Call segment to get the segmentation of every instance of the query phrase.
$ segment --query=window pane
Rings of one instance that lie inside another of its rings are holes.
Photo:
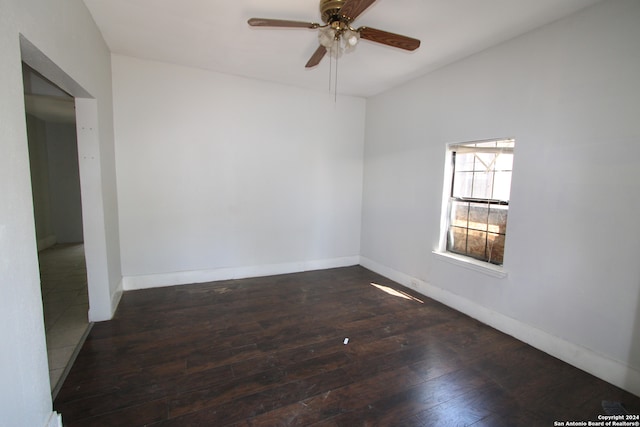
[[[487,260],[492,263],[496,264],[501,265],[503,264],[503,260],[505,241],[505,236],[503,235],[489,233],[487,243]]]
[[[475,157],[473,153],[456,153],[455,162],[455,166],[456,172],[461,171],[474,171]]]
[[[466,229],[468,222],[468,216],[469,204],[465,202],[460,202],[452,201],[451,204],[450,225],[452,226],[465,227]]]
[[[468,230],[467,247],[467,254],[472,257],[480,259],[485,259],[485,253],[487,234],[486,232],[473,230]]]
[[[472,197],[473,181],[473,172],[455,172],[452,194],[453,197],[463,198],[467,198]]]
[[[510,193],[511,181],[512,172],[496,172],[493,185],[493,199],[505,201],[509,201],[510,197]]]
[[[447,251],[462,254],[466,254],[466,249],[467,229],[458,227],[451,227],[447,236]]]
[[[489,210],[488,221],[489,226],[488,229],[489,232],[501,234],[506,234],[506,230],[508,211],[508,206],[492,205]]]
[[[473,188],[471,197],[481,199],[492,199],[493,179],[493,173],[474,172]]]
[[[490,153],[476,153],[475,156],[476,160],[474,169],[475,171],[488,172],[492,171],[494,169],[496,154]]]
[[[469,223],[468,228],[476,230],[487,231],[487,224],[489,212],[489,205],[483,204],[471,203],[469,211]]]
[[[512,170],[513,160],[513,154],[501,153],[497,156],[495,164],[495,170],[500,171],[510,171]]]

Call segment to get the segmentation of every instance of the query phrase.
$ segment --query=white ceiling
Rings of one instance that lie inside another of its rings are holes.
[[[194,67],[321,91],[329,91],[329,61],[327,56],[316,68],[305,69],[305,64],[317,47],[317,30],[248,27],[247,20],[252,17],[288,19],[320,23],[319,0],[84,0],[113,53]],[[371,96],[440,67],[570,14],[600,0],[378,0],[353,23],[356,28],[364,25],[421,39],[422,43],[418,50],[409,52],[362,40],[355,52],[343,56],[339,61],[338,93],[360,96]]]

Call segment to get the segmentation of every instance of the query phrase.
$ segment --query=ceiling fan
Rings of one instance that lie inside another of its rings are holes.
[[[306,64],[307,69],[318,65],[327,52],[336,57],[353,49],[361,38],[386,45],[411,51],[417,49],[420,45],[420,40],[368,27],[353,28],[351,24],[360,14],[377,0],[320,0],[320,11],[323,24],[308,22],[274,19],[252,18],[247,21],[250,26],[265,27],[281,27],[319,29],[319,39],[320,45]]]

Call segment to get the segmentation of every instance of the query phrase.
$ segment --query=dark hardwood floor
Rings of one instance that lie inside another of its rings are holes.
[[[64,426],[282,426],[305,425],[328,426],[552,426],[554,421],[578,421],[597,420],[603,400],[621,401],[631,413],[640,413],[640,399],[457,312],[358,266],[322,271],[129,292],[124,294],[114,320],[95,324],[54,402],[55,410],[62,414]]]

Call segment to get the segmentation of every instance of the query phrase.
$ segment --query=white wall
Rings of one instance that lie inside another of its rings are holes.
[[[640,83],[640,2],[633,0],[604,1],[575,15],[454,64],[368,100],[367,108],[362,240],[363,264],[443,301],[609,381],[640,394],[640,213]],[[516,145],[504,267],[509,276],[500,279],[443,261],[431,252],[438,247],[446,143],[515,136]]]
[[[357,264],[359,257],[365,100],[341,96],[335,104],[331,95],[189,68],[114,55],[112,59],[114,86],[115,124],[122,260],[125,289],[288,272],[308,269]]]
[[[93,282],[102,285],[106,302],[91,300],[93,313],[110,315],[110,297],[119,282],[120,268],[119,263],[117,217],[115,198],[115,174],[112,137],[112,112],[109,52],[82,1],[78,0],[0,0],[0,130],[1,134],[0,179],[0,291],[0,342],[4,343],[0,356],[0,423],[4,426],[35,426],[54,425],[49,382],[39,279],[35,230],[31,192],[23,91],[21,58],[26,55],[30,65],[72,93],[80,93],[83,87],[95,100],[100,127],[95,129],[95,145],[83,147],[86,152],[93,151],[93,157],[83,159],[84,167],[95,170],[94,164],[100,163],[101,174],[83,185],[98,185],[93,197],[101,202],[88,205],[89,216],[84,220],[91,223],[93,249],[101,249],[105,256],[92,260]],[[102,233],[102,240],[95,237]]]

